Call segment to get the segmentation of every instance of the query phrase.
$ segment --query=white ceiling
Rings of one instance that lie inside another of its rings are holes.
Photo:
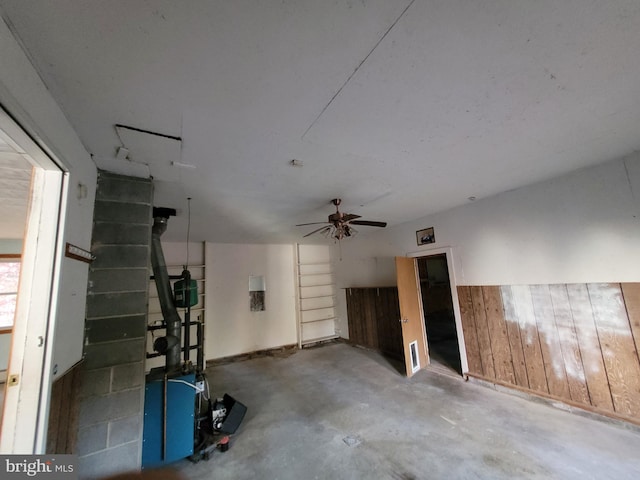
[[[185,239],[187,197],[192,197],[191,239],[219,242],[297,242],[308,229],[293,224],[324,220],[333,210],[329,200],[341,196],[345,211],[395,224],[463,204],[472,196],[481,198],[625,155],[640,147],[640,3],[636,0],[488,0],[473,2],[466,0],[297,0],[172,1],[0,0],[0,9],[100,168],[123,173],[155,176],[156,204],[179,209],[166,235],[169,240]],[[116,123],[182,138],[182,142],[131,131],[117,136]],[[129,159],[116,160],[116,148],[123,144],[130,150]],[[195,167],[172,166],[171,161]],[[374,229],[361,226],[360,234]],[[296,158],[303,166],[289,165]]]

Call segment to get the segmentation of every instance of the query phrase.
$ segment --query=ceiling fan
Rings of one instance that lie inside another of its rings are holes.
[[[380,227],[386,227],[387,223],[376,221],[358,220],[361,216],[353,214],[346,214],[339,211],[339,206],[341,203],[341,199],[337,198],[330,201],[336,208],[336,212],[328,216],[328,221],[324,222],[316,222],[300,224],[295,226],[302,226],[323,224],[323,226],[305,235],[307,237],[316,233],[320,233],[324,235],[328,238],[333,238],[340,241],[342,238],[354,236],[358,232],[352,225],[358,225]]]

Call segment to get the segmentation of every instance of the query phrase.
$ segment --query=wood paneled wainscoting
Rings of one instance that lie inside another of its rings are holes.
[[[372,288],[346,288],[346,294],[349,330],[349,339],[351,343],[378,350],[397,359],[403,360],[404,356],[399,306],[397,287],[376,287]]]
[[[52,454],[75,454],[78,429],[78,424],[80,397],[80,384],[82,380],[82,362],[79,362],[52,384],[47,439],[46,452]]]
[[[525,390],[604,414],[640,424],[640,283],[591,284],[518,285],[512,286],[457,286],[470,376]]]

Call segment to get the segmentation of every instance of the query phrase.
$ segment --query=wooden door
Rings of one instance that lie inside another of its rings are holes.
[[[402,327],[403,346],[407,376],[410,377],[419,370],[426,367],[428,362],[424,325],[418,280],[414,258],[396,257],[396,267],[400,312],[401,316],[400,320]]]

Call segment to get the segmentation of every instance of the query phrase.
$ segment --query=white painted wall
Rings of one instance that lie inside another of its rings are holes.
[[[294,245],[247,245],[206,243],[206,291],[207,313],[205,331],[205,352],[207,360],[297,343],[294,250]],[[266,286],[266,311],[251,312],[249,306],[249,275],[264,275]]]
[[[501,285],[640,281],[640,156],[639,152],[630,156],[578,171],[568,175],[477,201],[468,205],[351,240],[342,242],[342,260],[336,262],[337,288],[357,287],[395,285],[395,271],[393,257],[450,245],[453,250],[456,283],[462,285]],[[420,247],[416,244],[416,231],[431,226],[435,228],[436,244]],[[340,298],[341,316],[346,318],[345,301]]]

